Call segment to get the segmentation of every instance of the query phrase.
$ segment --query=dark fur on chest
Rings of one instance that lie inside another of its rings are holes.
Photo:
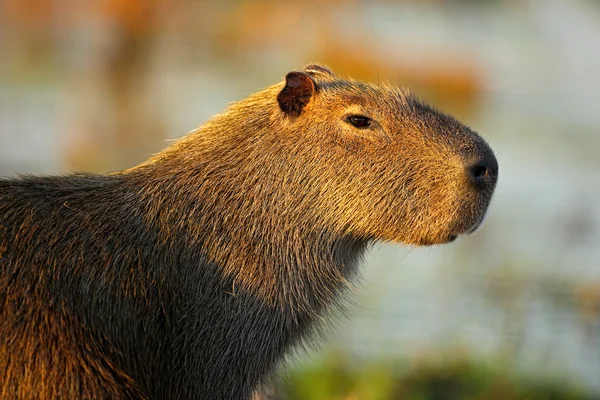
[[[184,231],[174,232],[168,243],[146,222],[136,189],[122,176],[74,176],[62,178],[33,178],[16,181],[0,181],[0,353],[0,386],[2,398],[35,396],[65,398],[190,398],[223,399],[248,398],[252,390],[281,358],[285,350],[300,340],[312,323],[313,315],[267,304],[259,298],[236,288],[232,278],[223,274],[221,267],[208,261],[201,247],[188,247]]]

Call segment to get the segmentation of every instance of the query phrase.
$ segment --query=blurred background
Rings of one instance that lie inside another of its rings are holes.
[[[407,86],[426,101],[454,115],[488,139],[500,162],[500,181],[485,225],[474,235],[449,246],[416,249],[397,245],[377,245],[364,269],[364,281],[344,322],[339,322],[319,349],[291,359],[272,396],[284,399],[522,399],[600,398],[600,105],[600,2],[590,0],[456,1],[315,1],[276,2],[237,0],[207,2],[187,0],[0,0],[0,175],[64,173],[70,171],[108,172],[135,165],[225,108],[227,104],[278,81],[288,72],[315,61],[329,66],[340,75]]]

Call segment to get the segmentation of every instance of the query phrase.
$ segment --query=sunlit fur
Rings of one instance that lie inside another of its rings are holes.
[[[313,298],[303,299],[305,288],[303,274],[318,290],[316,295],[329,295],[329,283],[345,281],[346,272],[322,262],[340,240],[364,244],[375,239],[421,245],[447,242],[450,236],[467,232],[482,220],[494,187],[483,193],[472,188],[465,176],[463,161],[472,152],[487,148],[482,139],[465,126],[419,102],[414,96],[398,88],[350,81],[324,79],[319,81],[318,92],[299,117],[290,119],[277,108],[276,97],[283,84],[278,84],[231,106],[228,110],[153,159],[144,167],[163,170],[142,189],[149,203],[149,217],[160,224],[168,236],[176,228],[184,230],[195,246],[199,245],[245,288],[259,293],[266,299],[277,299],[276,304],[306,306]],[[347,113],[368,115],[381,125],[374,130],[358,130],[343,120]],[[190,206],[190,199],[199,198],[203,201]]]
[[[423,104],[405,90],[339,79],[324,67],[312,66],[304,71],[313,79],[315,92],[297,116],[282,111],[276,98],[285,86],[283,81],[238,103],[140,166],[108,176],[81,175],[0,181],[0,397],[85,398],[161,398],[246,399],[292,347],[301,343],[348,286],[368,245],[379,240],[421,245],[444,243],[477,227],[485,214],[495,183],[478,189],[465,176],[466,161],[492,152],[480,137],[457,121]],[[369,129],[357,129],[344,119],[349,114],[368,115],[374,122]]]

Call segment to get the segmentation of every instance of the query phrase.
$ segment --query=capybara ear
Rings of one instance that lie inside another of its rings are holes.
[[[325,77],[329,79],[334,78],[336,78],[336,75],[329,69],[323,66],[316,64],[309,64],[304,69],[306,73],[313,75],[319,75],[323,77]]]
[[[312,96],[316,91],[316,84],[310,76],[302,72],[291,72],[286,75],[286,84],[277,97],[278,102],[280,107],[283,112],[291,116],[299,116],[304,108],[309,102]]]

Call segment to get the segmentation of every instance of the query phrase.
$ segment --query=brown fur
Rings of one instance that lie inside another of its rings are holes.
[[[301,343],[320,321],[324,311],[338,303],[368,245],[378,240],[420,245],[446,243],[475,229],[482,221],[497,181],[498,167],[492,151],[478,135],[455,120],[423,104],[405,90],[339,79],[325,67],[310,65],[302,72],[288,73],[286,80],[232,105],[226,111],[143,164],[129,170],[106,176],[33,177],[0,181],[0,394],[2,398],[166,398],[247,399],[294,345]],[[361,128],[352,124],[348,116],[369,116],[371,125]]]
[[[189,196],[198,196],[211,202],[209,212],[204,211],[200,219],[178,216],[192,240],[211,244],[207,251],[211,259],[222,265],[226,274],[234,276],[237,285],[275,303],[300,305],[309,300],[296,297],[293,283],[299,274],[317,288],[317,294],[327,295],[329,284],[345,284],[345,274],[327,265],[308,265],[306,270],[282,271],[277,262],[281,253],[292,257],[309,255],[319,235],[337,237],[351,236],[366,241],[379,240],[418,245],[445,243],[451,236],[467,232],[481,221],[493,190],[492,184],[481,193],[471,188],[464,176],[464,162],[476,151],[490,152],[481,138],[460,123],[422,104],[406,90],[385,85],[379,86],[352,81],[335,80],[334,75],[322,67],[308,66],[307,70],[318,86],[318,93],[306,102],[307,87],[302,88],[302,117],[295,108],[282,113],[277,103],[285,84],[277,84],[233,105],[229,109],[151,160],[143,168],[164,168],[159,177],[178,175],[178,179],[169,179],[167,188],[154,181],[146,194],[154,200],[173,193],[187,193],[174,200],[181,206],[169,207],[168,212],[189,211]],[[380,125],[372,130],[360,131],[343,121],[342,116],[353,113],[372,116]],[[163,227],[166,237],[173,228],[171,216],[163,216],[165,208],[150,216],[156,220],[170,221]]]

